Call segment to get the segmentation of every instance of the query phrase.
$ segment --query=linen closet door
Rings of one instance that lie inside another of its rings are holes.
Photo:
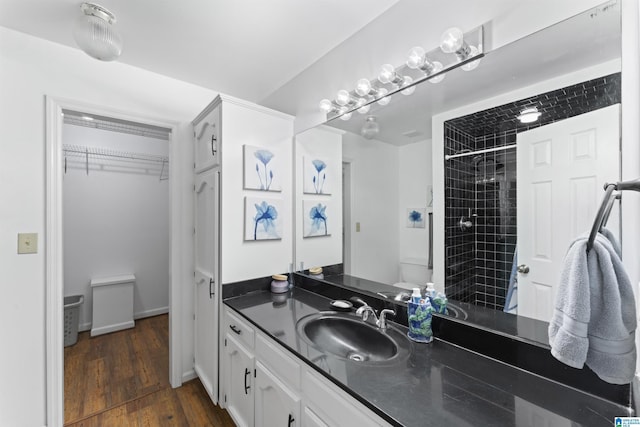
[[[194,369],[214,403],[218,402],[218,332],[219,315],[218,311],[220,294],[218,284],[218,259],[219,203],[219,170],[214,168],[195,176],[195,303],[194,336]]]

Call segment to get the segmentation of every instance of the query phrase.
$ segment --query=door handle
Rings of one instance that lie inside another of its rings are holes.
[[[247,379],[250,375],[250,370],[246,368],[245,369],[244,385],[245,391],[245,395],[248,395],[248,390],[250,390],[250,385],[247,385]]]
[[[519,273],[526,274],[530,272],[530,269],[528,265],[522,264],[517,267],[517,270]]]
[[[291,427],[292,423],[295,421],[294,417],[290,414],[289,413],[288,420],[288,426],[286,427]]]
[[[215,135],[216,134],[212,134],[211,141],[211,147],[212,155],[215,156],[217,152],[214,145],[217,140],[217,139]]]
[[[213,290],[213,286],[215,283],[214,279],[210,277],[209,288],[210,299],[212,299],[215,294],[215,290]]]

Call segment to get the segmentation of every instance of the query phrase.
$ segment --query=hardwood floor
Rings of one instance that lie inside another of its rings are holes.
[[[207,426],[233,427],[234,424],[226,411],[213,404],[198,379],[193,380],[176,389],[172,389],[169,383],[168,350],[168,314],[136,321],[136,328],[91,338],[88,331],[80,333],[76,345],[65,348],[65,426],[75,427],[110,426]]]

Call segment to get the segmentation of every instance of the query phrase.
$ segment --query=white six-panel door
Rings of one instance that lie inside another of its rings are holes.
[[[576,237],[589,232],[604,192],[603,183],[620,181],[620,106],[617,104],[517,134],[517,170],[518,264],[530,268],[528,273],[518,273],[518,315],[549,321],[554,307],[554,287],[559,279],[564,256],[570,244]],[[607,227],[619,238],[619,219],[617,203],[611,214]]]
[[[214,403],[218,403],[218,349],[219,295],[217,282],[218,244],[218,211],[219,173],[217,169],[211,169],[203,173],[199,174],[195,177],[195,281],[194,357],[195,359],[194,368],[203,385]]]

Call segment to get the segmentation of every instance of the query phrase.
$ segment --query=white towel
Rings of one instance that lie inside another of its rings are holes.
[[[566,255],[556,297],[554,313],[549,326],[549,339],[552,355],[563,363],[576,368],[582,368],[585,363],[604,381],[615,384],[627,384],[634,378],[636,359],[635,337],[636,321],[636,312],[633,292],[630,281],[618,254],[612,243],[604,235],[598,234],[591,250],[587,253],[586,248],[588,238],[582,237],[573,242]]]

